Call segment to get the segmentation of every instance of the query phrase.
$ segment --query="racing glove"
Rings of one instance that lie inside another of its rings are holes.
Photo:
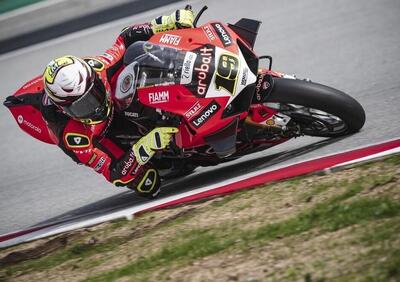
[[[146,164],[157,151],[165,149],[169,144],[173,135],[179,131],[176,127],[160,127],[154,129],[145,136],[141,138],[138,142],[134,144],[132,148],[135,155],[138,163],[142,165]]]
[[[172,30],[176,29],[187,28],[193,28],[194,15],[193,11],[189,8],[185,9],[181,9],[177,10],[169,16],[161,16],[151,21],[152,30],[155,34],[158,33]]]

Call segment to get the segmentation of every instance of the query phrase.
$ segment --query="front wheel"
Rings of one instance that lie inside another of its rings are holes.
[[[296,79],[278,78],[274,78],[274,84],[273,89],[266,102],[283,114],[291,117],[291,123],[299,127],[300,133],[305,135],[325,137],[337,137],[353,133],[359,131],[365,123],[365,113],[363,108],[355,99],[344,93],[336,89],[316,83]]]

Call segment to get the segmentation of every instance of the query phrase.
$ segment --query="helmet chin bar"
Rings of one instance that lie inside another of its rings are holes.
[[[110,117],[112,112],[113,106],[111,101],[110,98],[107,98],[106,101],[107,112],[105,116],[100,119],[86,118],[79,118],[73,117],[65,113],[69,116],[75,120],[88,125],[97,125],[104,122],[105,121]]]
[[[89,125],[96,125],[101,123],[105,121],[105,120],[94,121],[91,119],[79,119],[73,118],[76,120],[82,123]]]

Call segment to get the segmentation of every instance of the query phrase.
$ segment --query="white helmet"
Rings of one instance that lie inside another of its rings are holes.
[[[58,58],[51,61],[47,66],[44,73],[45,89],[50,98],[56,103],[62,104],[66,102],[75,100],[85,93],[88,87],[93,83],[92,70],[88,64],[79,58],[72,56],[66,56]]]
[[[43,75],[43,79],[46,93],[56,106],[62,109],[67,114],[73,118],[83,122],[93,124],[104,121],[109,115],[111,110],[111,105],[107,96],[104,84],[99,78],[96,72],[82,59],[72,56],[64,56],[52,60],[47,66]]]

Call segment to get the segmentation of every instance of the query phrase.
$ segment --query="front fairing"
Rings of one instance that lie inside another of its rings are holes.
[[[242,52],[240,46],[236,43],[239,39],[231,32],[230,43],[220,41],[216,35],[215,24],[212,23],[199,28],[188,30],[179,30],[153,36],[149,42],[138,42],[129,47],[127,54],[129,54],[127,62],[139,62],[139,71],[137,81],[136,99],[143,105],[157,110],[161,113],[167,112],[181,117],[180,133],[177,138],[179,147],[188,148],[205,145],[207,137],[228,127],[232,128],[237,126],[237,120],[243,120],[247,115],[248,107],[254,92],[256,78],[257,66],[250,67]],[[227,33],[231,31],[224,25]],[[215,36],[211,36],[209,32],[213,32]]]

